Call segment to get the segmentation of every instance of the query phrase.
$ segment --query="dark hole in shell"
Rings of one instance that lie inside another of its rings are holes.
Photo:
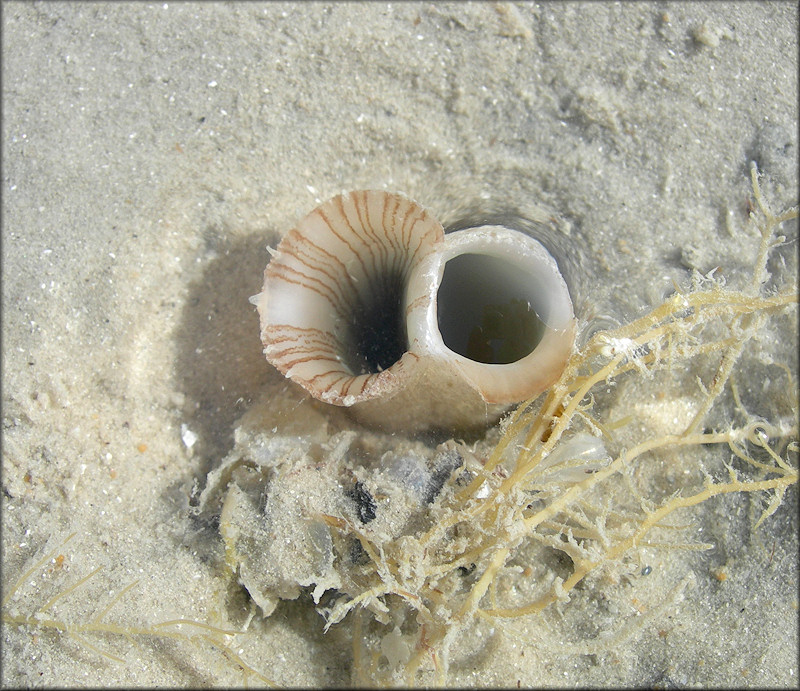
[[[516,362],[531,353],[542,339],[546,326],[531,305],[537,298],[529,293],[532,289],[523,270],[510,262],[493,256],[478,254],[461,254],[447,261],[437,299],[437,317],[439,329],[446,346],[458,354],[478,362],[489,364],[506,364]]]
[[[368,293],[369,299],[360,301],[352,312],[349,328],[349,340],[351,347],[346,349],[345,355],[350,358],[344,362],[354,375],[377,373],[390,367],[398,361],[407,350],[407,336],[404,318],[403,301],[404,279],[399,275],[387,275],[380,281],[375,283]]]

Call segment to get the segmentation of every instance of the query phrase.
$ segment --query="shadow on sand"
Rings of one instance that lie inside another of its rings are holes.
[[[186,398],[184,414],[188,428],[198,437],[193,449],[200,459],[197,471],[202,478],[233,445],[234,422],[270,382],[284,381],[282,375],[268,364],[263,354],[259,334],[259,316],[248,298],[261,290],[263,271],[269,257],[264,247],[275,239],[268,233],[259,233],[221,244],[217,257],[207,264],[200,280],[190,285],[189,294],[177,334],[176,378]]]

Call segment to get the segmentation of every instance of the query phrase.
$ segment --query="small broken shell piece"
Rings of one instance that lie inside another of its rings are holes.
[[[544,457],[534,470],[532,474],[533,482],[537,484],[574,484],[586,479],[587,475],[594,473],[607,465],[611,459],[601,438],[580,431],[568,439],[563,438],[550,454]]]
[[[558,378],[571,352],[575,335],[575,321],[569,292],[553,257],[542,244],[525,234],[499,225],[470,228],[445,235],[441,225],[417,204],[402,196],[374,190],[339,195],[311,212],[281,242],[265,272],[264,289],[250,300],[259,308],[266,358],[288,377],[325,402],[349,407],[357,419],[388,431],[438,429],[452,432],[491,425],[509,405],[541,393]]]

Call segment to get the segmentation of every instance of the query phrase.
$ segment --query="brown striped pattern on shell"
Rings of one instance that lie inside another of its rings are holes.
[[[261,314],[261,336],[267,358],[277,369],[325,402],[347,406],[387,392],[400,385],[406,370],[417,358],[406,351],[404,293],[409,271],[444,239],[443,227],[419,205],[405,197],[380,191],[356,191],[337,196],[311,211],[283,238],[266,269],[263,292],[254,298]]]

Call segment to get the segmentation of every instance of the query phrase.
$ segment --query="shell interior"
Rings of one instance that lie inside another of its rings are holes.
[[[542,303],[541,297],[534,288],[528,273],[520,267],[498,257],[474,253],[457,255],[446,263],[437,298],[437,322],[444,344],[456,353],[475,361],[488,364],[506,364],[516,362],[531,353],[542,339],[546,326],[533,306]]]

